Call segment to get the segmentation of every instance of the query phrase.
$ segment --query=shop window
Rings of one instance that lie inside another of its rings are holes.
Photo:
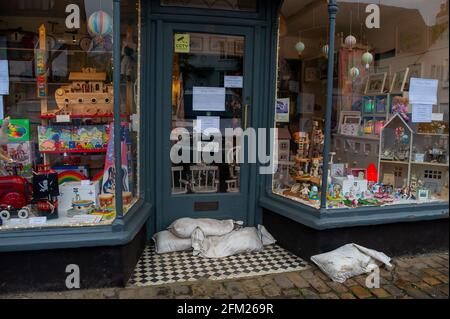
[[[117,216],[114,198],[116,194],[113,149],[113,120],[114,97],[113,70],[113,37],[122,37],[121,100],[123,157],[122,168],[124,175],[122,188],[125,214],[139,195],[137,176],[139,93],[138,87],[139,39],[139,2],[128,1],[122,4],[121,35],[113,35],[113,15],[112,0],[75,1],[71,12],[66,12],[66,6],[52,0],[20,0],[0,3],[0,128],[0,217],[0,230],[36,227],[93,226],[111,224]]]
[[[354,1],[338,1],[334,55],[332,116],[331,155],[328,184],[327,208],[349,208],[423,202],[420,194],[429,194],[427,201],[448,201],[448,168],[449,164],[448,147],[448,122],[449,118],[448,99],[448,14],[449,6],[447,0],[391,3],[381,1],[375,5],[380,9],[380,26],[375,28],[367,24],[367,4]],[[329,21],[326,2],[318,1],[295,1],[285,0],[281,9],[279,36],[277,98],[289,101],[289,120],[275,122],[276,127],[289,129],[292,136],[291,156],[296,159],[291,165],[289,182],[277,182],[278,174],[274,175],[274,193],[310,206],[319,207],[321,186],[322,159],[314,157],[311,150],[303,160],[296,149],[307,141],[311,144],[314,136],[323,131],[327,76],[328,30]],[[418,92],[427,84],[436,88],[426,96]],[[366,173],[355,175],[351,174],[356,168]],[[356,179],[359,187],[346,187]],[[314,169],[313,160],[319,163],[319,169]],[[428,106],[415,106],[424,102]],[[315,123],[308,127],[305,122]],[[306,160],[309,165],[303,165]]]

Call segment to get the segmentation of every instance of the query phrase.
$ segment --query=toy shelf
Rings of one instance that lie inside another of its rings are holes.
[[[113,118],[114,116],[114,114],[110,113],[112,114],[98,114],[92,115],[88,114],[84,114],[70,115],[70,118],[73,119],[93,118]],[[40,115],[40,118],[43,119],[54,119],[58,116],[53,114],[49,114],[47,115]],[[130,115],[125,114],[121,114],[121,115],[122,118],[126,118]]]
[[[416,135],[431,136],[447,136],[448,138],[449,134],[447,133],[440,133],[442,134],[438,133],[415,133]]]
[[[384,159],[380,160],[380,162],[384,163],[399,164],[407,165],[410,163],[407,161],[402,161],[386,160],[382,160]]]
[[[449,167],[449,164],[447,163],[441,163],[425,162],[411,162],[411,164],[415,165],[419,165],[436,166],[445,167]]]
[[[45,154],[55,154],[74,153],[106,153],[108,149],[104,148],[102,149],[83,149],[69,150],[65,150],[47,151],[40,151],[40,153]]]

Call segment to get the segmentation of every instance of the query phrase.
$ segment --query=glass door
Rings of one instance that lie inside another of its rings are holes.
[[[252,86],[251,65],[248,57],[251,50],[249,38],[252,37],[251,29],[220,26],[193,26],[169,25],[165,34],[167,38],[165,42],[170,52],[167,58],[165,70],[171,75],[167,87],[170,94],[166,100],[168,105],[163,105],[165,132],[166,150],[170,158],[169,162],[162,166],[169,178],[165,178],[162,182],[165,195],[163,213],[167,224],[180,217],[232,218],[246,221],[249,210],[247,198],[248,194],[248,173],[247,164],[239,162],[240,152],[245,152],[237,146],[236,139],[228,134],[233,130],[244,130],[249,124],[250,91]]]

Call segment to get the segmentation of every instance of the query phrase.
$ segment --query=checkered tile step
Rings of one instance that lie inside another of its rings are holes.
[[[309,267],[307,263],[300,258],[288,252],[277,245],[266,246],[263,251],[252,253],[242,254],[220,259],[209,259],[198,256],[193,256],[191,251],[180,252],[158,255],[155,251],[153,246],[148,246],[145,250],[137,265],[134,273],[129,282],[129,286],[146,286],[166,284],[180,282],[190,282],[200,280],[219,280],[258,276],[276,273],[290,272],[304,270]]]

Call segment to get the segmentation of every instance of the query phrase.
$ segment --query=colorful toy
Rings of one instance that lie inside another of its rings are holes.
[[[104,11],[100,10],[95,12],[89,17],[88,22],[88,27],[89,31],[92,35],[103,36],[110,34],[112,31],[112,19],[110,15]]]
[[[7,122],[7,130],[8,142],[14,142],[29,141],[30,139],[30,123],[28,119],[10,119],[8,118],[6,124]],[[3,126],[3,120],[0,120],[0,126]]]
[[[406,98],[399,96],[395,96],[393,99],[392,113],[395,114],[400,114],[407,123],[410,119],[408,115],[408,106],[409,100]]]

